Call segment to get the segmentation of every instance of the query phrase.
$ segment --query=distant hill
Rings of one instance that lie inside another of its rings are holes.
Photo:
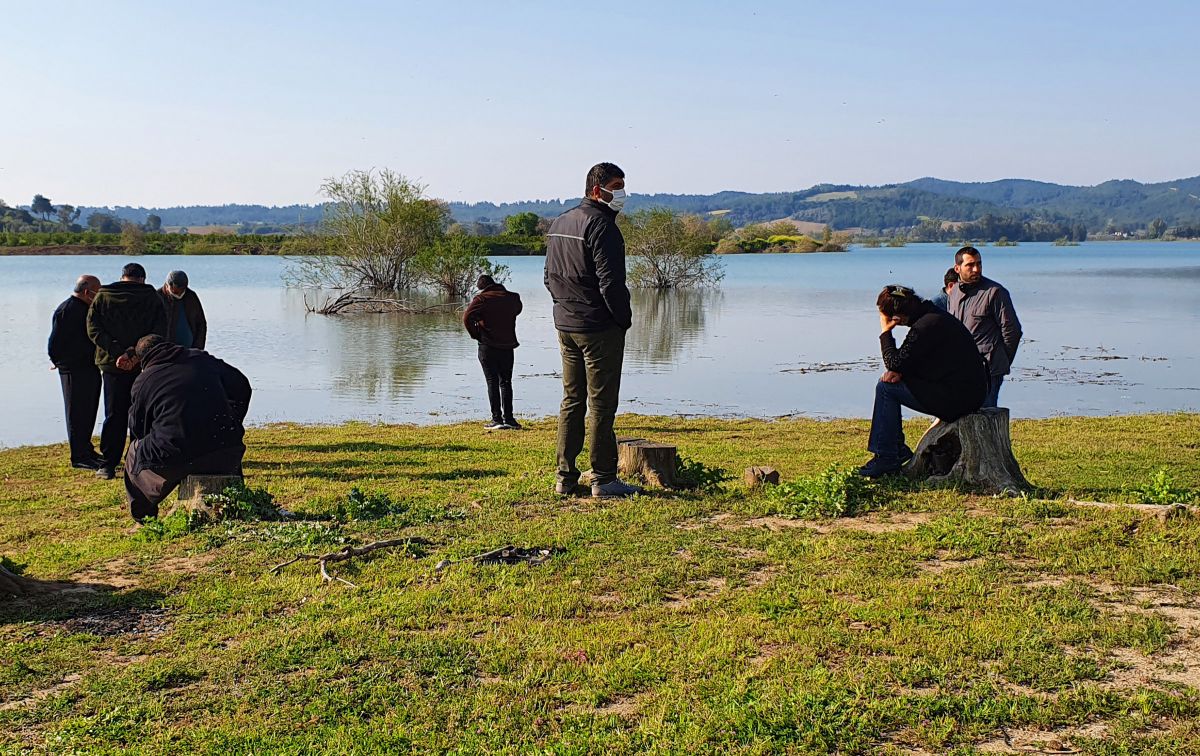
[[[638,194],[631,197],[627,208],[667,207],[681,212],[723,215],[736,225],[787,218],[808,223],[829,224],[836,229],[859,228],[882,232],[901,232],[925,221],[972,222],[991,217],[1011,222],[1082,225],[1092,232],[1141,229],[1160,217],[1169,228],[1200,225],[1200,176],[1149,185],[1129,180],[1113,180],[1094,186],[1080,187],[1021,179],[971,183],[925,178],[886,186],[817,185],[801,191],[770,193],[723,192],[707,195],[667,194]],[[313,225],[321,218],[322,205],[263,206],[230,204],[220,206],[83,208],[82,219],[97,209],[134,222],[143,222],[148,214],[158,214],[164,226],[181,227],[242,224],[280,227]],[[552,218],[577,203],[578,198],[499,203],[449,203],[454,219],[462,223],[499,224],[509,215],[525,211]]]

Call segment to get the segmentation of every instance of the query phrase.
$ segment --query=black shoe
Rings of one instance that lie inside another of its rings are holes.
[[[95,474],[97,478],[108,480],[111,480],[115,478],[115,472],[114,468],[102,465],[96,469]]]
[[[506,419],[503,423],[506,429],[515,430],[519,430],[523,427],[514,419]]]
[[[899,473],[902,467],[902,463],[898,460],[885,460],[876,456],[865,465],[859,468],[857,472],[860,476],[871,479]]]
[[[506,424],[502,421],[494,420],[484,426],[486,430],[502,430],[507,429]]]
[[[71,467],[76,469],[93,470],[93,471],[97,470],[105,464],[102,459],[97,457],[93,459],[77,462],[72,462]]]
[[[914,458],[915,454],[907,445],[903,445],[899,452],[899,461],[902,466],[905,465]]]

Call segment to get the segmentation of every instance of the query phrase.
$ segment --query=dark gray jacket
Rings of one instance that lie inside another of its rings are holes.
[[[971,333],[980,352],[986,358],[991,376],[1007,375],[1017,352],[1022,334],[1022,329],[1009,293],[1003,286],[985,277],[981,277],[980,281],[974,284],[957,283],[949,295],[949,311],[964,324]]]
[[[616,212],[600,203],[585,198],[579,205],[556,218],[547,236],[544,282],[553,299],[553,317],[556,329],[564,332],[583,333],[605,331],[615,326],[626,330],[630,327],[632,318],[629,291],[626,284],[625,251],[624,239],[616,223]]]

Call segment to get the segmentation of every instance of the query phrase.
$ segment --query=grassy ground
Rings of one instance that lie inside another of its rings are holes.
[[[135,530],[123,510],[120,481],[102,482],[66,466],[63,445],[0,451],[0,553],[36,577],[112,585],[113,589],[0,605],[0,752],[179,753],[553,752],[1021,752],[1200,752],[1200,522],[1186,516],[1161,522],[1141,511],[1072,505],[1067,499],[1123,501],[1158,468],[1167,467],[1179,488],[1200,489],[1200,415],[1017,421],[1013,446],[1038,495],[1006,500],[896,485],[883,509],[852,518],[806,521],[780,517],[773,499],[733,481],[724,493],[654,494],[614,503],[552,495],[553,427],[544,421],[523,432],[487,433],[474,426],[271,427],[250,432],[247,475],[308,522],[221,523],[157,540]],[[864,460],[866,425],[856,421],[692,421],[622,416],[618,432],[677,444],[684,456],[737,473],[750,464],[774,465],[788,481]],[[313,563],[298,563],[272,575],[269,568],[301,551],[332,551],[344,543],[408,536],[428,541],[330,567],[359,588],[322,581]],[[379,521],[329,521],[352,486],[387,494],[403,510]],[[507,543],[553,550],[545,564],[434,566]]]

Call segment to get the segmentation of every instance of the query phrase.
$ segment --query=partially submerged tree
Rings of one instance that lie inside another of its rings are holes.
[[[379,171],[354,171],[326,181],[321,188],[329,201],[318,232],[303,242],[289,245],[291,252],[305,255],[296,259],[292,275],[295,282],[306,286],[349,290],[347,294],[309,309],[326,314],[360,311],[416,312],[429,310],[429,304],[408,302],[406,297],[424,288],[458,300],[469,293],[477,277],[484,273],[498,275],[507,270],[488,261],[482,241],[459,231],[447,234],[451,214],[446,203],[424,196],[425,187],[387,169]],[[444,303],[444,307],[457,306],[457,302]]]
[[[625,238],[628,261],[628,279],[631,286],[661,290],[683,288],[694,288],[717,285],[724,275],[721,264],[711,253],[719,235],[723,229],[696,216],[680,215],[668,209],[659,208],[639,211],[620,217],[620,225]]]

